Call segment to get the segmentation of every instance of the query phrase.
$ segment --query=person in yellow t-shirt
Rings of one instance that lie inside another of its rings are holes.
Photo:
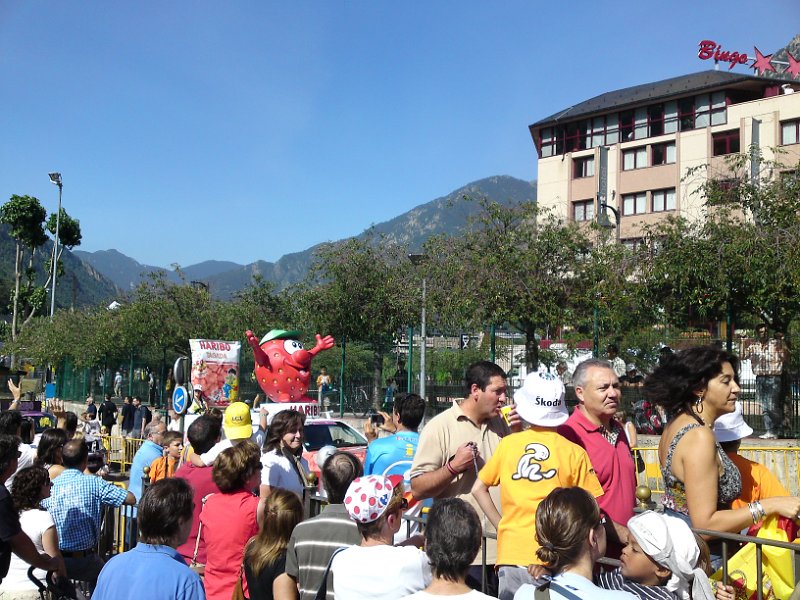
[[[536,557],[535,517],[538,504],[553,490],[560,487],[581,487],[597,498],[604,493],[585,450],[557,433],[556,428],[567,420],[568,413],[564,400],[565,386],[556,375],[535,372],[527,376],[520,390],[515,393],[514,399],[520,419],[531,425],[529,429],[503,437],[497,449],[480,472],[471,492],[488,519],[498,530],[498,552],[499,599],[511,599],[520,586],[534,581],[527,571],[527,566],[538,561]],[[499,485],[502,516],[489,493],[489,488]]]
[[[738,454],[741,444],[741,440],[752,435],[753,430],[744,420],[741,405],[738,401],[734,412],[719,417],[714,424],[715,437],[727,455],[740,471],[742,483],[742,491],[740,496],[730,504],[732,509],[744,507],[753,502],[766,498],[780,496],[790,496],[791,494],[768,468],[761,464],[750,460]]]

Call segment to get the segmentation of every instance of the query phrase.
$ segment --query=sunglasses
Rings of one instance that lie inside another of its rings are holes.
[[[605,515],[601,515],[599,520],[597,524],[596,523],[595,528],[602,526],[604,526],[608,521],[607,517]]]

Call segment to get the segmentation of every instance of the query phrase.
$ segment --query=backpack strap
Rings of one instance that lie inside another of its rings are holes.
[[[315,600],[326,600],[327,594],[327,580],[332,564],[334,557],[339,553],[348,547],[342,547],[335,550],[331,556],[324,572],[319,589],[318,590],[315,597]]]

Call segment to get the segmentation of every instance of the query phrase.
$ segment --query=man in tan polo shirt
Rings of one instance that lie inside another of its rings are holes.
[[[513,409],[509,416],[511,429],[500,414],[500,409],[506,402],[506,374],[498,365],[487,361],[480,361],[470,366],[466,373],[466,397],[458,401],[449,409],[430,420],[421,431],[418,448],[411,469],[411,489],[416,499],[457,497],[471,504],[479,514],[483,514],[471,492],[477,473],[491,456],[499,444],[501,438],[520,428],[521,422]],[[496,541],[487,539],[487,593],[496,596],[497,578],[493,567],[496,557]],[[475,589],[482,589],[481,557],[479,553],[470,571],[466,582]],[[484,518],[484,531],[496,533],[491,524]],[[492,488],[495,504],[499,506],[499,488]]]

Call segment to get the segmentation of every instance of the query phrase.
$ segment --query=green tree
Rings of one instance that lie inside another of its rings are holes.
[[[379,403],[384,355],[391,350],[393,335],[401,328],[419,319],[415,310],[421,303],[419,287],[414,282],[405,248],[395,245],[383,244],[371,234],[362,239],[350,239],[340,243],[323,245],[318,251],[303,292],[298,294],[301,318],[315,330],[323,334],[330,334],[339,340],[358,341],[367,345],[373,353],[373,400]]]
[[[58,257],[51,256],[46,268],[47,273],[44,285],[37,285],[37,252],[48,240],[45,227],[46,212],[38,199],[32,196],[12,195],[9,201],[0,208],[0,222],[9,225],[12,237],[15,241],[15,277],[12,301],[12,320],[11,331],[12,339],[16,339],[18,334],[45,305],[47,292],[52,276],[51,261],[60,259],[61,250]],[[69,215],[61,208],[61,226],[59,230],[59,241],[62,246],[70,249],[81,243],[80,223]],[[55,234],[55,213],[47,221],[47,230]]]
[[[651,228],[645,238],[649,252],[641,273],[649,295],[663,311],[668,321],[676,323],[685,322],[687,314],[722,321],[730,314],[735,318],[753,318],[767,322],[775,330],[786,331],[800,310],[800,181],[797,175],[800,165],[786,165],[779,154],[775,159],[766,160],[756,148],[750,152],[729,156],[722,171],[705,166],[690,171],[689,177],[702,179],[698,191],[705,207],[703,218],[695,220],[677,217]]]
[[[12,237],[15,241],[15,278],[12,305],[12,322],[11,331],[12,339],[16,340],[20,327],[20,313],[22,308],[31,307],[31,317],[44,303],[45,295],[44,290],[33,292],[32,283],[34,275],[33,261],[36,250],[44,244],[47,239],[44,228],[46,212],[37,198],[30,196],[12,195],[9,201],[0,208],[0,221],[10,226]],[[22,285],[23,274],[27,276],[28,285],[24,289]],[[26,255],[28,265],[25,269]]]
[[[457,238],[441,237],[430,240],[425,251],[431,258],[429,269],[433,283],[431,299],[439,320],[454,326],[481,328],[489,324],[509,324],[526,335],[526,363],[529,369],[537,369],[539,361],[538,336],[543,336],[572,316],[570,308],[576,304],[575,299],[587,294],[586,262],[591,246],[590,236],[574,224],[565,224],[554,217],[538,210],[534,203],[525,203],[509,207],[490,201],[481,201],[483,210],[469,231]]]

